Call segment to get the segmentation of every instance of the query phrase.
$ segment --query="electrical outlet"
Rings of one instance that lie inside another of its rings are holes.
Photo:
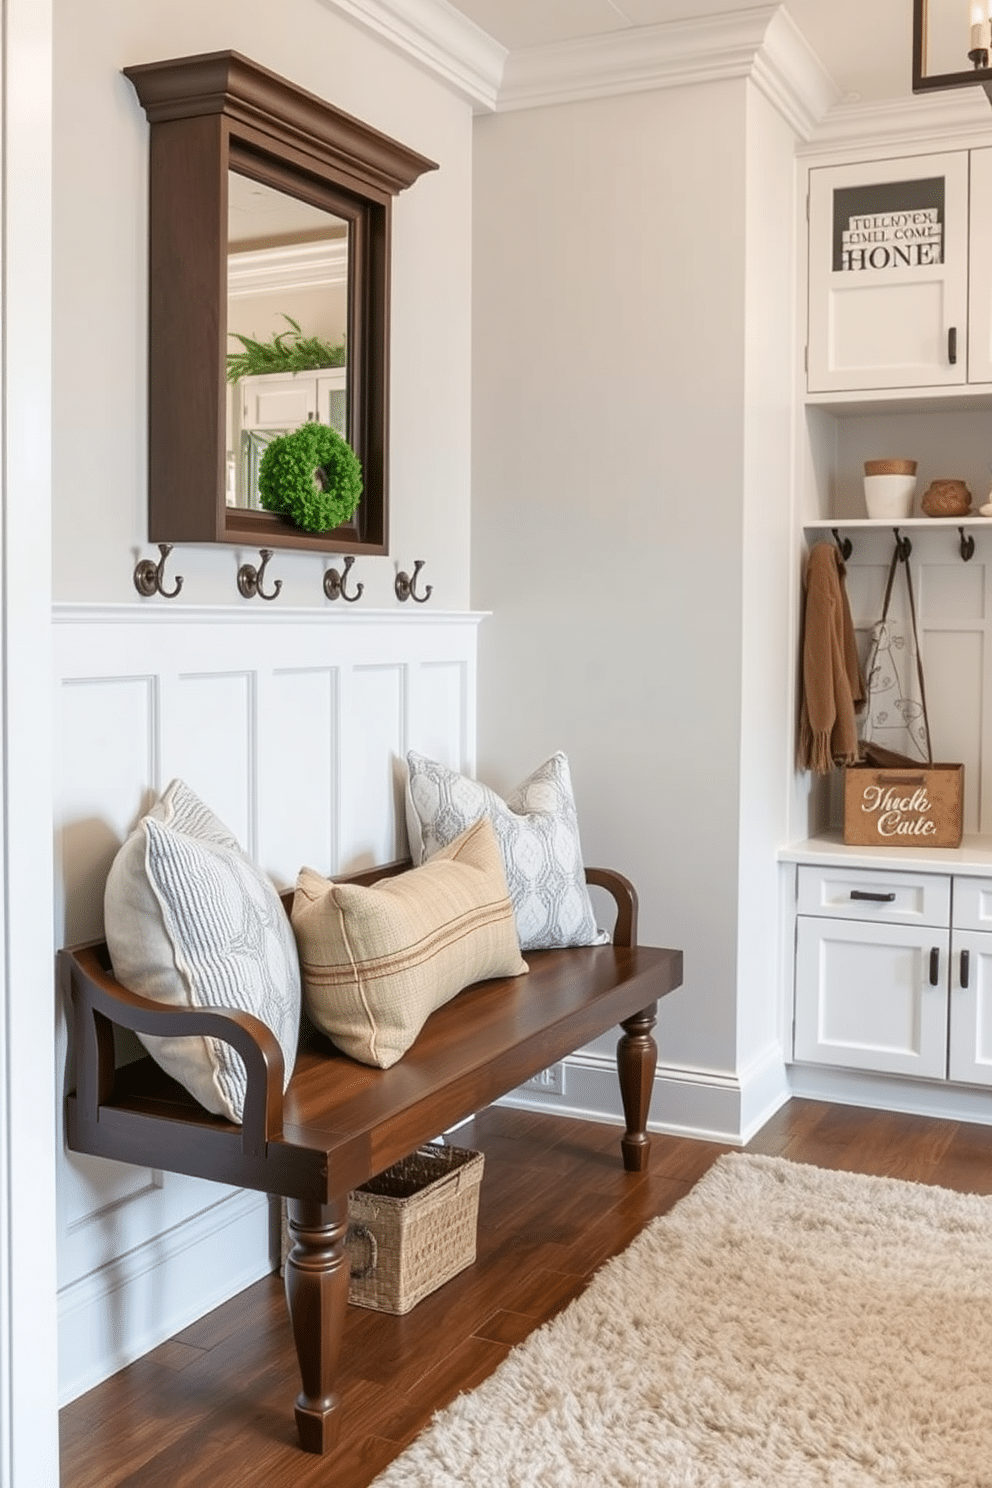
[[[558,1062],[535,1075],[525,1082],[524,1088],[530,1088],[537,1089],[549,1094],[564,1095],[565,1086],[563,1062]]]

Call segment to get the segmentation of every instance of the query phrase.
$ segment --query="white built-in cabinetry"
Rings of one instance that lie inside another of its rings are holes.
[[[346,384],[346,367],[339,367],[310,372],[290,372],[243,378],[236,386],[240,428],[245,429],[290,430],[312,419],[329,424],[343,433],[344,400]]]
[[[808,167],[808,299],[805,388],[801,418],[799,496],[805,541],[851,540],[846,582],[862,648],[878,611],[893,540],[892,524],[868,522],[863,497],[863,461],[874,458],[915,458],[919,468],[917,507],[900,530],[910,536],[936,756],[965,761],[965,843],[954,852],[846,849],[840,840],[840,799],[835,783],[812,781],[805,826],[810,838],[785,852],[794,1070],[843,1081],[858,1099],[876,1077],[882,1101],[900,1080],[915,1091],[941,1091],[939,1109],[953,1108],[953,1091],[973,1090],[969,1111],[992,1083],[992,699],[992,522],[977,515],[964,524],[923,519],[918,502],[931,479],[957,476],[969,482],[975,507],[988,500],[992,479],[992,147],[983,146],[867,161],[818,160]]]
[[[846,1068],[992,1086],[992,879],[917,871],[897,871],[802,864],[797,872],[795,1059]]]
[[[992,294],[989,269],[992,258],[992,150],[985,149],[811,169],[809,180],[809,294],[807,384],[810,393],[884,389],[956,387],[992,383]]]

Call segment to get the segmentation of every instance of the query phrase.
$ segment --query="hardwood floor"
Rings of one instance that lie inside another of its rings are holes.
[[[62,1488],[238,1488],[258,1483],[270,1488],[304,1488],[318,1484],[363,1488],[408,1444],[441,1405],[490,1374],[512,1346],[578,1295],[595,1269],[625,1246],[651,1218],[668,1210],[728,1147],[685,1139],[654,1137],[649,1172],[629,1175],[622,1170],[617,1128],[491,1107],[453,1139],[485,1153],[476,1263],[401,1319],[350,1307],[342,1363],[342,1448],[322,1459],[300,1453],[291,1409],[299,1383],[280,1279],[267,1277],[62,1411]],[[992,1128],[794,1100],[774,1117],[747,1149],[828,1167],[898,1177],[968,1191],[992,1194]]]

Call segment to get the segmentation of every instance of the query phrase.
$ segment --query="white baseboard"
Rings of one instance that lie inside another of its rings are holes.
[[[799,1064],[793,1064],[788,1071],[791,1096],[895,1112],[992,1125],[992,1089],[932,1081]]]
[[[191,1218],[59,1291],[59,1405],[68,1403],[275,1269],[272,1210],[268,1196],[238,1189]]]
[[[662,1066],[656,1070],[648,1124],[651,1131],[743,1146],[790,1096],[781,1047],[773,1045],[739,1074]],[[616,1062],[608,1055],[582,1050],[564,1060],[564,1094],[560,1096],[531,1087],[520,1087],[498,1103],[519,1108],[602,1122],[623,1123]]]

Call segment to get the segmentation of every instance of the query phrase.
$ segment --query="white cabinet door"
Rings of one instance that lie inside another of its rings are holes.
[[[971,151],[970,282],[970,317],[968,351],[968,369],[969,383],[992,383],[992,148]]]
[[[968,373],[968,151],[810,170],[808,388],[810,392],[964,384]]]
[[[242,394],[241,425],[242,429],[253,429],[289,431],[316,417],[316,380],[314,374],[279,373],[269,376],[245,377],[239,385]]]
[[[950,1032],[948,1062],[948,1076],[953,1081],[992,1086],[992,932],[954,930],[952,938],[950,993]]]
[[[798,916],[797,931],[794,1058],[799,1061],[942,1079],[946,1073],[949,933],[947,929]]]

